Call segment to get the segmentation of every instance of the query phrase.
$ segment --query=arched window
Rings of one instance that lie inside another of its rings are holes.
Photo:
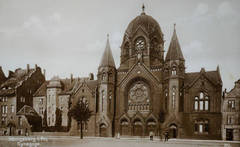
[[[176,67],[173,67],[172,70],[172,75],[176,75]]]
[[[102,91],[102,100],[100,101],[102,101],[101,105],[102,113],[104,110],[104,105],[103,107],[105,97],[105,93],[103,89]]]
[[[168,92],[169,91],[165,90],[165,110],[169,109],[168,108]]]
[[[194,110],[197,111],[208,111],[209,109],[209,98],[207,94],[202,92],[200,92],[198,96],[195,96],[194,101]]]
[[[202,119],[200,120],[195,120],[194,125],[194,133],[197,134],[205,134],[209,132],[209,121],[207,120]]]
[[[198,108],[199,104],[199,98],[197,97],[195,97],[194,107],[194,111],[195,109],[196,111],[200,108]]]
[[[175,109],[175,104],[176,106],[175,102],[176,104],[176,89],[177,88],[173,87],[172,98],[172,108]]]
[[[106,75],[107,74],[103,73],[102,78],[102,80],[106,80]]]

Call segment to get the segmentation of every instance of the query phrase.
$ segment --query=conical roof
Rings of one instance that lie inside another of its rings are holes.
[[[175,25],[174,23],[174,30],[173,34],[169,47],[166,57],[166,61],[175,60],[183,60],[184,62],[184,59],[181,49],[178,39],[176,32]]]
[[[99,67],[104,66],[108,66],[115,67],[115,63],[114,60],[110,46],[109,40],[109,36],[107,39],[106,47],[103,54]]]

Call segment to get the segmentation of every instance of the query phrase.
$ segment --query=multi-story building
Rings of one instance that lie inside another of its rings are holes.
[[[240,80],[239,80],[235,82],[235,85],[233,89],[229,92],[224,91],[223,97],[222,112],[223,116],[222,125],[222,136],[223,140],[240,140]]]
[[[87,101],[90,109],[94,112],[89,122],[84,127],[85,135],[94,136],[113,136],[119,133],[123,136],[148,136],[152,130],[156,135],[161,135],[168,130],[172,138],[221,139],[221,123],[222,118],[221,111],[221,102],[222,82],[218,66],[216,70],[211,71],[207,71],[203,68],[198,72],[187,73],[185,70],[185,61],[177,35],[175,24],[169,47],[164,59],[164,40],[162,31],[157,21],[143,11],[140,15],[133,19],[129,24],[125,32],[121,46],[120,67],[116,68],[110,45],[108,38],[107,43],[99,66],[96,80],[90,79],[81,80],[72,85],[70,89],[65,86],[64,81],[56,78],[55,78],[43,84],[43,93],[35,95],[34,106],[35,110],[42,115],[44,110],[47,109],[48,126],[55,125],[55,110],[60,107],[61,96],[62,92],[64,96],[62,98],[65,104],[70,103],[69,108],[81,100]],[[71,123],[70,135],[79,134],[77,122],[71,118]],[[67,106],[63,106],[67,113]]]
[[[8,76],[4,82],[0,85],[0,105],[1,109],[0,114],[0,132],[1,134],[10,135],[18,135],[16,134],[22,135],[18,132],[23,132],[18,126],[17,112],[25,106],[33,106],[33,95],[36,91],[42,84],[45,80],[45,78],[41,71],[41,68],[36,65],[35,68],[30,68],[28,64],[26,69],[22,69],[20,68],[15,70],[14,72],[10,71]]]
[[[71,97],[74,97],[79,90],[80,87],[84,81],[92,81],[93,79],[93,75],[91,74],[92,75],[88,78],[73,78],[72,74],[70,79],[61,79],[58,77],[54,77],[50,80],[43,83],[41,87],[38,89],[34,95],[33,102],[33,107],[43,119],[46,117],[47,122],[47,126],[50,127],[56,126],[57,117],[56,115],[57,108],[61,113],[60,112],[61,118],[61,125],[62,127],[66,127],[70,126],[71,121],[69,117],[68,116],[68,112],[72,103],[72,101]],[[45,117],[44,114],[46,110],[46,115]],[[82,92],[84,92],[83,89]]]

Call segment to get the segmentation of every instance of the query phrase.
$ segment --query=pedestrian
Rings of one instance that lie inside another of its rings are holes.
[[[150,140],[153,141],[153,132],[151,131],[149,135],[150,136]]]
[[[165,141],[168,141],[168,132],[165,132],[164,137],[165,135]]]
[[[117,135],[117,139],[120,139],[120,133],[118,131]]]

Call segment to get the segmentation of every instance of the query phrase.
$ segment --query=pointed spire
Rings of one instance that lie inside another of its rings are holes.
[[[174,30],[173,34],[169,47],[166,57],[166,61],[173,60],[183,60],[184,62],[184,59],[181,49],[178,39],[176,32],[176,24],[174,24]]]
[[[145,7],[143,3],[142,7],[142,11],[141,15],[145,15]]]
[[[99,66],[99,67],[104,66],[108,66],[115,67],[115,63],[114,60],[110,46],[109,39],[109,34],[107,34],[107,40],[106,47],[103,54],[100,65]]]

